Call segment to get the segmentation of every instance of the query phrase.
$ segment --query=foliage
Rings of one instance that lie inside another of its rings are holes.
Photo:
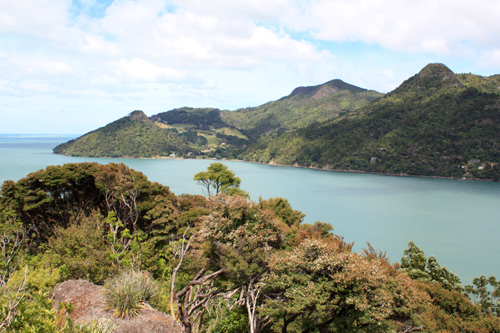
[[[150,183],[142,173],[132,170],[123,164],[102,165],[95,163],[74,163],[61,166],[51,166],[30,174],[17,182],[8,181],[4,183],[0,191],[0,218],[7,222],[22,226],[27,231],[30,238],[38,244],[46,243],[51,237],[74,224],[78,225],[96,212],[108,217],[104,226],[96,222],[95,226],[101,228],[100,233],[111,243],[114,259],[119,264],[122,254],[132,246],[141,246],[141,242],[152,241],[156,238],[164,239],[172,228],[176,215],[174,196],[168,188],[157,183]],[[88,227],[81,231],[91,232]],[[3,223],[4,228],[9,224]],[[144,233],[148,234],[147,240]]]
[[[421,322],[426,331],[431,332],[485,332],[500,332],[500,318],[481,314],[481,308],[473,304],[467,296],[456,290],[448,290],[438,283],[417,283],[417,286],[431,297],[431,303],[420,317]]]
[[[160,113],[150,118],[154,121],[157,121],[168,125],[175,124],[194,124],[198,129],[209,130],[227,127],[227,125],[221,117],[221,112],[219,109],[207,108],[179,108],[166,112]]]
[[[95,185],[94,173],[98,171],[99,167],[96,163],[73,163],[62,166],[50,166],[45,169],[32,173],[16,182],[6,181],[2,186],[0,193],[0,215],[15,214],[17,222],[22,222],[25,229],[29,231],[30,236],[37,244],[44,242],[53,235],[56,227],[68,227],[71,221],[81,216],[87,215],[96,210],[105,208],[102,195]]]
[[[464,288],[466,292],[474,303],[480,306],[482,313],[487,314],[492,314],[500,317],[500,281],[496,280],[495,276],[491,276],[487,279],[483,274],[483,276],[474,278],[472,285],[468,285]]]
[[[107,306],[115,311],[115,316],[125,318],[133,317],[137,315],[143,307],[145,303],[154,303],[159,288],[157,284],[147,272],[136,271],[132,270],[127,270],[118,275],[105,281],[103,292]]]
[[[112,330],[113,323],[91,323],[77,328],[63,315],[72,309],[65,305],[54,311],[46,293],[64,279],[87,279],[105,284],[108,305],[121,317],[130,317],[140,312],[143,302],[152,302],[179,318],[187,332],[213,331],[218,332],[354,332],[411,332],[500,332],[498,310],[499,284],[494,277],[478,277],[463,292],[458,277],[440,265],[434,257],[428,257],[411,241],[399,265],[391,265],[384,252],[373,249],[370,245],[359,254],[352,252],[352,245],[333,233],[332,225],[325,223],[303,224],[304,214],[292,208],[285,198],[273,198],[254,202],[240,196],[231,196],[220,178],[219,194],[206,198],[199,195],[173,195],[166,186],[148,181],[144,175],[121,164],[81,163],[50,167],[31,174],[17,182],[5,181],[0,191],[0,271],[2,278],[0,288],[0,327],[10,331],[49,332],[87,332]],[[224,166],[217,170],[236,176]],[[159,280],[163,290],[158,286],[153,277]],[[438,75],[432,69],[427,76]],[[122,275],[115,275],[121,269]]]
[[[313,87],[299,87],[288,96],[258,107],[229,111],[207,108],[202,109],[182,108],[158,114],[148,119],[141,111],[137,111],[104,127],[55,148],[56,153],[78,156],[106,156],[149,157],[174,155],[181,157],[207,156],[213,158],[234,158],[242,160],[338,170],[460,178],[500,180],[500,145],[497,134],[500,126],[499,110],[499,76],[485,77],[469,74],[455,74],[442,64],[429,64],[418,73],[404,82],[396,89],[385,96],[335,80]],[[180,131],[174,128],[166,129],[156,125],[152,120],[163,126],[181,126]]]
[[[265,200],[259,199],[259,207],[262,209],[271,209],[275,214],[285,224],[290,227],[298,227],[302,223],[305,216],[302,212],[292,209],[291,205],[287,199],[278,197],[276,198],[272,198]]]
[[[62,282],[70,276],[67,272],[65,267],[61,263],[58,258],[49,254],[46,255],[38,254],[34,256],[27,256],[22,264],[27,264],[23,269],[19,269],[11,275],[7,284],[8,288],[13,289],[17,286],[24,283],[24,290],[30,293],[34,293],[40,291],[47,293],[51,292],[57,283]]]
[[[101,318],[97,319],[94,319],[89,322],[87,322],[84,324],[80,325],[79,330],[78,328],[79,333],[111,333],[115,332],[116,324],[115,320],[112,318]]]
[[[83,218],[72,224],[67,228],[57,228],[54,236],[50,238],[47,244],[47,249],[46,256],[51,257],[62,267],[66,275],[74,279],[85,279],[95,283],[103,283],[108,276],[117,273],[118,267],[113,264],[112,255],[112,251],[105,238],[105,219],[99,214],[93,214],[92,216]]]
[[[234,172],[228,169],[224,164],[220,163],[211,163],[207,170],[198,173],[194,176],[194,180],[204,187],[205,191],[208,196],[216,195],[219,193],[227,193],[231,195],[240,195],[246,193],[239,189],[241,179],[235,176]]]
[[[192,277],[183,289],[172,286],[172,289],[181,289],[174,294],[179,308],[179,317],[186,330],[190,331],[196,324],[201,325],[204,312],[212,299],[221,294],[234,294],[237,290],[241,290],[240,298],[236,303],[246,306],[250,331],[256,332],[257,328],[264,325],[256,313],[257,305],[262,299],[261,288],[256,284],[267,269],[267,259],[272,251],[282,246],[285,238],[284,230],[285,224],[269,209],[262,209],[257,203],[249,201],[241,196],[229,196],[221,193],[216,196],[208,197],[208,203],[211,213],[200,218],[199,230],[187,243],[183,243],[184,254],[174,272],[182,267],[186,270],[183,260],[189,257],[187,252],[192,243],[191,256],[206,258],[202,266],[198,268],[192,273]],[[173,283],[177,283],[174,274]]]
[[[411,240],[406,250],[405,248],[404,255],[401,260],[401,271],[405,272],[414,280],[424,282],[428,282],[433,281],[441,283],[444,288],[448,290],[453,290],[462,291],[463,287],[459,278],[457,275],[450,271],[445,267],[441,267],[434,256],[426,258],[423,251],[414,244]]]
[[[21,222],[18,222],[17,218],[11,211],[5,211],[0,216],[0,288],[6,284],[11,276],[17,269],[24,256],[26,253],[28,245],[28,232]]]
[[[67,313],[67,308],[62,303],[58,311],[52,309],[52,303],[47,294],[42,292],[26,293],[22,293],[20,297],[15,292],[7,292],[0,296],[0,328],[2,331],[15,332],[38,332],[42,333],[63,332],[72,332],[72,321],[63,319],[61,313]],[[13,301],[17,303],[13,309],[12,306]]]
[[[203,217],[197,237],[198,242],[206,242],[209,255],[215,255],[218,264],[225,268],[226,273],[237,283],[243,283],[256,274],[260,273],[267,264],[267,259],[272,249],[280,248],[284,241],[284,225],[274,214],[271,210],[261,208],[255,203],[238,196],[233,197],[222,194],[208,199],[211,212],[208,216]]]
[[[349,251],[349,247],[339,240],[323,241],[313,239],[306,240],[292,250],[273,255],[270,260],[271,271],[262,280],[267,295],[272,295],[260,309],[261,314],[272,316],[274,324],[279,326],[282,332],[299,332],[313,330],[335,332],[361,331],[366,332],[385,332],[391,327],[390,316],[404,317],[407,321],[407,314],[426,303],[426,297],[413,288],[411,283],[377,258],[360,256]]]
[[[216,325],[211,331],[211,333],[239,333],[243,332],[248,331],[248,319],[244,312],[240,308],[236,308],[232,311],[227,311],[222,318],[218,321]]]
[[[286,131],[305,127],[314,123],[318,123],[337,117],[343,113],[347,113],[368,104],[383,94],[350,85],[339,80],[333,80],[317,86],[296,88],[291,94],[276,101],[270,102],[257,107],[241,109],[234,111],[223,111],[227,123],[235,126],[242,131],[249,137],[255,140],[260,137],[277,135]]]
[[[315,87],[301,88],[290,95],[274,102],[267,103],[259,107],[234,111],[223,111],[212,108],[180,108],[157,114],[149,118],[141,111],[134,111],[127,116],[69,142],[60,145],[53,149],[55,153],[73,156],[114,157],[145,157],[168,156],[173,153],[177,156],[189,157],[207,154],[207,150],[218,146],[216,152],[208,153],[210,157],[221,156],[236,156],[248,143],[248,137],[241,132],[244,131],[254,139],[260,136],[281,133],[285,130],[303,127],[312,123],[336,117],[342,112],[348,112],[365,105],[381,95],[380,93],[359,88],[345,83],[339,80],[334,80]]]

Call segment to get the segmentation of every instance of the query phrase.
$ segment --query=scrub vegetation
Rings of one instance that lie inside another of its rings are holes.
[[[71,304],[62,304],[55,310],[48,295],[57,283],[72,279],[84,279],[104,286],[107,307],[118,317],[133,318],[149,305],[171,315],[189,332],[500,332],[499,283],[494,277],[477,277],[470,286],[462,286],[460,279],[410,241],[400,263],[391,263],[386,256],[369,245],[359,253],[354,252],[350,243],[334,233],[331,225],[321,222],[302,224],[304,215],[283,198],[253,201],[240,195],[238,178],[229,170],[215,163],[194,177],[211,191],[206,196],[174,194],[166,186],[149,181],[144,175],[121,164],[80,163],[48,167],[30,174],[18,181],[4,181],[0,193],[0,330],[12,332],[87,332],[94,328],[74,325],[66,314],[71,311]]]

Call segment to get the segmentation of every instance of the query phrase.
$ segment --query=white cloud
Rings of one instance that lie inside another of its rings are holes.
[[[181,82],[186,79],[183,72],[171,68],[159,67],[151,62],[141,59],[136,58],[130,61],[122,59],[118,61],[115,72],[118,77],[122,77],[125,81],[132,82]]]
[[[472,41],[475,46],[480,47],[497,45],[500,40],[500,27],[497,22],[500,11],[500,2],[489,0],[478,0],[473,2],[466,0],[315,0],[309,1],[305,0],[302,4],[302,10],[297,10],[294,15],[284,19],[285,23],[294,29],[301,31],[309,31],[315,38],[334,41],[360,41],[370,44],[376,44],[396,50],[406,52],[430,52],[436,54],[449,54],[464,41]]]
[[[259,24],[248,17],[228,15],[222,15],[220,11],[214,10],[218,4],[202,2],[206,5],[200,5],[201,9],[196,6],[197,1],[188,1],[173,12],[165,11],[165,1],[119,1],[109,7],[104,18],[98,22],[101,32],[116,39],[116,45],[122,52],[165,66],[166,64],[189,68],[205,66],[215,66],[232,68],[253,66],[267,60],[286,55],[285,59],[295,61],[315,61],[320,54],[309,42],[294,40],[287,34]],[[224,7],[226,11],[238,11],[250,6],[261,8],[250,2],[245,6],[234,6],[227,2],[228,8]],[[202,11],[209,4],[212,10]],[[191,7],[198,9],[190,12]],[[219,5],[226,2],[218,1]]]
[[[55,38],[60,34],[60,30],[68,23],[68,11],[71,4],[71,0],[17,0],[13,1],[2,1],[0,13],[0,33],[15,33],[26,34],[46,38]]]
[[[18,57],[10,59],[11,65],[15,66],[19,71],[23,72],[30,77],[34,77],[43,76],[43,77],[64,74],[69,75],[75,72],[74,71],[69,64],[63,61],[57,61],[45,60],[33,57]]]
[[[482,55],[479,61],[484,67],[495,67],[500,68],[500,48],[496,48],[498,49],[493,49],[485,51]]]
[[[172,0],[171,2],[180,8],[187,10],[190,12],[222,18],[234,17],[239,18],[243,17],[247,19],[262,21],[274,21],[279,17],[286,14],[286,12],[292,8],[293,4],[291,0],[240,0],[236,1],[232,0],[214,0],[210,1],[198,0]]]
[[[208,106],[233,109],[239,107],[257,105],[290,93],[295,86],[319,84],[335,78],[366,88],[388,92],[429,62],[449,62],[464,65],[456,70],[476,72],[482,68],[491,75],[500,68],[500,27],[497,23],[500,3],[495,0],[286,0],[4,0],[0,6],[0,92],[5,103],[27,110],[46,103],[48,108],[68,110],[67,118],[72,116],[71,110],[95,109],[97,113],[110,112],[106,119],[113,119],[135,109],[144,109],[148,115],[180,106]]]

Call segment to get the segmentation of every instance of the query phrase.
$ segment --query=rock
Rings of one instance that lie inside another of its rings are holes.
[[[91,322],[92,320],[101,321],[112,321],[116,325],[114,332],[119,333],[147,333],[151,332],[166,333],[183,333],[183,328],[171,316],[159,311],[158,311],[146,304],[144,308],[137,316],[130,318],[117,318],[113,316],[113,311],[106,308],[103,295],[103,288],[84,280],[69,280],[55,286],[52,295],[54,302],[53,308],[56,310],[61,302],[73,304],[73,309],[69,316],[71,317],[75,324],[83,324]]]

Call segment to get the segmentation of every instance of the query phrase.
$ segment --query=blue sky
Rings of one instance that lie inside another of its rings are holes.
[[[183,106],[210,107],[233,110],[243,107],[256,106],[289,94],[297,86],[318,85],[334,78],[365,88],[387,93],[429,63],[436,62],[445,63],[454,73],[472,73],[486,76],[500,74],[500,1],[491,0],[186,0],[17,0],[0,2],[0,133],[37,133],[82,134],[104,125],[138,109],[150,115]]]

